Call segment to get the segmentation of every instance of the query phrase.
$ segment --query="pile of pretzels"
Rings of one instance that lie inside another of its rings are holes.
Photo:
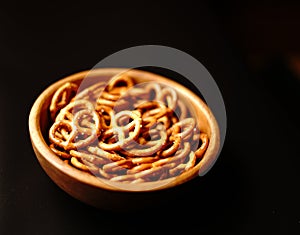
[[[163,84],[151,82],[137,83],[134,78],[125,73],[111,77],[108,82],[98,82],[80,90],[78,83],[68,82],[57,89],[52,98],[49,109],[51,122],[49,133],[49,146],[54,153],[68,164],[80,170],[93,174],[97,177],[119,182],[135,183],[161,180],[177,176],[191,169],[201,161],[209,143],[208,135],[200,131],[196,119],[176,89]]]

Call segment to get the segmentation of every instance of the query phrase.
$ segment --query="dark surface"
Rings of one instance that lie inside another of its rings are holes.
[[[150,234],[160,232],[207,234],[300,234],[300,204],[299,181],[300,177],[299,128],[299,78],[291,69],[288,57],[292,52],[297,55],[300,18],[294,14],[300,5],[290,3],[273,5],[249,3],[243,6],[233,1],[220,5],[217,0],[199,7],[188,4],[173,5],[148,3],[143,4],[114,3],[105,5],[48,3],[42,6],[26,3],[17,4],[13,2],[1,5],[0,12],[1,90],[0,143],[0,234],[62,234],[113,233]],[[195,57],[205,66],[215,79],[223,95],[227,112],[228,126],[225,144],[219,159],[209,173],[176,189],[173,197],[167,200],[164,207],[153,207],[136,213],[104,211],[90,207],[72,198],[56,186],[39,166],[30,144],[28,129],[28,117],[31,106],[39,94],[51,83],[69,74],[91,68],[103,58],[121,49],[143,44],[156,44],[174,47]],[[275,29],[283,30],[282,34]]]

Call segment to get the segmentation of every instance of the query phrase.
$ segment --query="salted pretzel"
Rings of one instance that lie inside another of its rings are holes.
[[[113,181],[128,183],[139,183],[160,180],[175,177],[193,168],[202,160],[209,145],[209,134],[200,131],[196,118],[176,90],[163,84],[153,83],[137,84],[134,78],[123,72],[113,77],[107,82],[95,83],[80,90],[75,83],[68,83],[61,86],[54,94],[49,108],[52,122],[49,131],[49,147],[54,153],[68,164],[87,173],[91,173],[97,177]]]

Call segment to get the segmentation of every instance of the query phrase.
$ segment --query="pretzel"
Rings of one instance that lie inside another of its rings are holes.
[[[135,79],[123,72],[113,77],[107,82],[99,82],[86,87],[75,95],[73,94],[78,90],[78,86],[74,83],[63,84],[54,94],[49,107],[52,123],[49,129],[49,148],[66,163],[80,170],[111,181],[135,184],[175,177],[195,167],[204,157],[209,144],[209,136],[200,130],[193,113],[179,95],[176,90],[163,84],[153,83],[146,83],[136,84]]]
[[[174,129],[178,127],[184,130],[179,134],[182,139],[188,138],[192,133],[195,126],[195,122],[194,118],[186,118],[176,123],[172,126],[172,129]]]
[[[96,101],[96,100],[103,91],[105,88],[106,83],[104,82],[99,82],[87,87],[81,91],[76,94],[76,100],[82,100],[80,99],[88,100],[93,102]]]
[[[70,121],[62,120],[54,123],[51,127],[49,131],[49,138],[52,143],[59,147],[64,149],[65,150],[75,149],[76,148],[72,142],[75,138],[76,136],[75,129]],[[57,136],[55,133],[60,131],[63,129],[64,129],[67,131],[68,135],[66,138],[57,138]]]
[[[184,161],[186,156],[190,150],[189,143],[185,143],[184,145],[184,149],[181,150],[178,154],[171,158],[167,159],[161,159],[156,161],[152,163],[147,163],[139,165],[127,171],[127,175],[116,176],[111,178],[112,181],[118,181],[135,180],[141,178],[147,178],[151,177],[156,174],[163,171],[167,171],[170,167],[171,169],[177,164],[174,162],[180,162]],[[126,161],[125,159],[124,162]]]
[[[99,113],[100,117],[100,122],[102,130],[106,130],[111,128],[111,117],[113,114],[113,109],[111,107],[105,106],[98,106],[94,109]]]
[[[76,167],[84,171],[89,171],[89,168],[85,165],[83,163],[79,162],[77,158],[73,157],[71,159],[71,164]]]
[[[140,148],[144,145],[138,145],[139,148],[133,148],[135,147],[126,148],[126,145],[122,152],[124,153],[124,152],[130,156],[135,156],[139,157],[144,156],[150,156],[159,151],[165,145],[167,137],[166,133],[163,129],[159,131],[160,139],[151,141],[149,141],[148,145],[146,148]],[[149,147],[150,144],[151,147]]]
[[[126,159],[122,160],[116,162],[112,162],[107,164],[103,166],[103,170],[108,173],[112,173],[120,171],[124,171],[127,169],[125,168],[130,168],[132,165],[131,161],[130,161]]]
[[[135,100],[133,101],[138,102],[138,100],[142,101],[146,101],[150,100],[150,94],[146,92],[145,93],[145,89],[140,87],[132,87],[124,94],[124,98],[130,99],[131,100]]]
[[[202,158],[207,148],[209,143],[209,139],[207,134],[203,133],[201,133],[200,136],[200,138],[202,142],[201,146],[195,151],[195,154],[197,158]]]
[[[153,101],[154,100],[158,100],[157,96],[161,93],[161,88],[160,84],[156,83],[148,83],[145,88],[147,94],[148,93],[149,93],[151,97],[151,93],[155,93],[152,96]]]
[[[134,85],[134,83],[131,77],[123,73],[124,74],[119,74],[113,77],[108,84],[106,88],[107,91],[112,93],[113,94],[120,94]],[[121,83],[121,87],[120,85]]]
[[[160,155],[160,156],[165,158],[166,157],[173,155],[178,149],[180,145],[181,141],[181,137],[177,134],[173,139],[175,140],[171,142],[171,146],[167,149],[163,150]]]
[[[194,152],[192,150],[189,155],[189,158],[187,162],[186,163],[182,163],[169,170],[169,174],[172,176],[181,174],[182,172],[190,170],[195,165],[196,161],[196,156]]]
[[[186,118],[187,116],[187,109],[185,104],[180,100],[178,100],[177,103],[177,107],[175,111],[175,113],[179,113],[179,119],[181,120]]]
[[[99,133],[99,129],[100,123],[98,115],[95,111],[85,110],[81,110],[74,115],[74,122],[66,120],[59,120],[54,123],[51,127],[49,131],[49,138],[51,142],[65,150],[69,150],[81,148],[86,146],[93,142],[97,137]],[[93,128],[80,126],[78,120],[86,115],[91,115],[93,120],[94,120],[94,124],[92,124]],[[61,131],[65,129],[68,133],[68,137],[67,135],[66,138],[58,138],[56,134],[57,131]]]
[[[66,106],[62,109],[60,111],[57,116],[56,115],[55,121],[66,120],[73,120],[74,113],[78,111],[83,109],[87,109],[92,111],[94,110],[94,106],[90,101],[84,100],[77,100],[77,99],[71,102]]]
[[[137,137],[140,130],[141,121],[140,114],[138,111],[121,111],[114,117],[112,117],[112,128],[108,132],[114,133],[118,135],[118,141],[112,144],[105,143],[105,141],[101,140],[98,144],[100,148],[105,150],[112,151],[119,150],[125,147],[133,140]],[[128,124],[127,125],[122,127],[117,125],[117,120],[120,116],[124,116],[123,115],[133,118],[133,121]],[[129,134],[126,138],[125,132],[130,132],[128,131],[134,127],[134,131],[129,133]]]
[[[160,93],[158,93],[157,99],[162,102],[165,103],[166,103],[167,107],[171,109],[171,110],[175,110],[175,109],[177,105],[177,94],[175,90],[170,88],[171,87],[165,87],[167,88],[163,88]]]
[[[91,146],[87,148],[89,152],[90,152],[105,159],[112,161],[115,161],[124,160],[125,158],[115,153],[113,153],[106,151],[102,149],[97,146]]]
[[[76,93],[78,88],[77,84],[68,82],[58,88],[54,94],[49,108],[52,121],[53,120],[54,120],[57,113],[60,109],[66,106]]]
[[[164,117],[170,113],[170,110],[162,103],[155,101],[147,101],[149,102],[145,102],[138,106],[137,109],[138,110],[141,112],[142,116],[142,121],[143,125],[145,128],[149,128],[158,122],[164,122],[165,126],[168,126],[167,122],[164,119]]]
[[[87,165],[79,161],[76,157],[72,157],[70,162],[71,162],[72,165],[81,170],[89,172],[94,172],[94,173],[98,172],[98,168],[95,166],[91,164]]]
[[[119,98],[128,90],[128,89],[134,85],[132,78],[126,75],[116,75],[116,76],[112,78],[104,89],[104,91],[100,94],[96,100],[97,107],[98,106],[106,106],[112,108],[116,108],[120,110],[124,109],[129,105],[128,101]],[[96,109],[100,109],[98,108],[96,107]]]
[[[86,161],[92,163],[96,165],[102,165],[107,163],[111,161],[110,160],[106,158],[97,156],[97,155],[89,153],[74,150],[70,150],[70,156],[78,158],[85,162]]]
[[[52,143],[51,145],[50,143],[50,147],[53,152],[60,157],[64,159],[70,159],[71,157],[70,153],[67,152],[63,150],[59,150],[57,146],[54,146],[56,145]]]

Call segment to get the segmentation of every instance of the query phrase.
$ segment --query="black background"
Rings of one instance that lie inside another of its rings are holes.
[[[72,2],[47,1],[42,4],[10,1],[0,5],[0,28],[1,82],[0,103],[1,107],[0,126],[0,234],[68,234],[129,232],[133,234],[151,234],[160,232],[206,234],[300,234],[300,204],[299,181],[300,177],[299,132],[300,60],[299,47],[300,5],[296,2],[260,2],[246,1],[242,4],[238,1],[206,1],[196,5],[186,1],[170,3],[111,1],[93,3],[88,1]],[[69,74],[91,68],[102,59],[111,54],[125,48],[144,44],[155,44],[173,47],[186,52],[200,61],[212,75],[220,88],[226,105],[228,126],[225,144],[219,159],[208,174],[181,187],[170,201],[166,201],[166,207],[143,210],[138,213],[103,211],[86,205],[72,198],[54,184],[39,166],[30,144],[28,129],[28,116],[34,100],[48,85]]]

